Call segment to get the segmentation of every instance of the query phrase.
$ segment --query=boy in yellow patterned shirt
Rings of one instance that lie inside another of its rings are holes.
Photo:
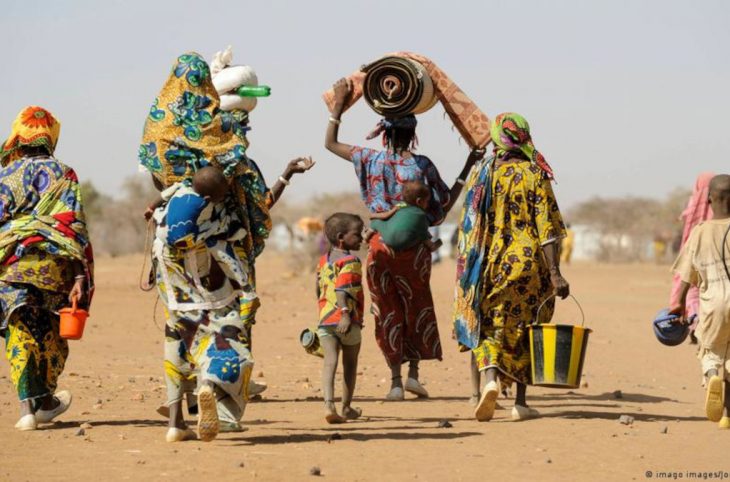
[[[364,226],[362,219],[356,215],[344,213],[335,213],[326,220],[324,230],[330,245],[328,253],[322,256],[317,272],[317,294],[319,301],[319,325],[317,332],[324,354],[324,364],[322,372],[322,381],[325,406],[325,418],[328,423],[343,423],[348,419],[357,419],[361,414],[361,410],[350,407],[357,377],[357,365],[361,341],[361,329],[363,321],[364,299],[362,284],[362,267],[360,259],[350,252],[359,250],[363,240],[362,233]],[[337,413],[334,402],[334,380],[341,348],[344,374],[343,379],[342,415]]]

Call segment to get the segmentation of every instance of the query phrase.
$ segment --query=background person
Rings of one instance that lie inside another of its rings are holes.
[[[676,255],[678,255],[687,242],[692,231],[695,227],[708,219],[712,219],[713,213],[709,197],[709,186],[714,174],[707,172],[700,174],[697,178],[687,205],[680,218],[683,224],[680,240]],[[685,305],[686,309],[684,315],[686,319],[690,321],[690,343],[697,344],[695,330],[699,320],[699,289],[695,286],[690,286],[687,293]],[[679,299],[682,287],[682,281],[679,273],[674,273],[673,278],[672,289],[670,295],[670,306],[675,306],[679,303]]]

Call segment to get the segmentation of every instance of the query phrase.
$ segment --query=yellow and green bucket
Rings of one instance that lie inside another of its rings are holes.
[[[584,327],[585,317],[582,309],[575,298],[573,298],[580,310],[583,318],[580,326],[564,324],[535,324],[530,326],[529,335],[532,369],[532,385],[559,388],[579,388],[589,336],[592,330]],[[538,309],[538,320],[540,310],[547,300]]]

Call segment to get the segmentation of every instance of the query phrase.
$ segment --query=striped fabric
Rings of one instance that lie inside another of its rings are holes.
[[[580,326],[548,324],[530,326],[531,361],[532,371],[532,384],[536,385],[552,387],[575,388],[579,387],[590,330]]]

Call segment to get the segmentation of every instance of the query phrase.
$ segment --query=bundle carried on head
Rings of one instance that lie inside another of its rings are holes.
[[[226,111],[221,109],[219,95],[212,79],[211,69],[198,53],[190,52],[178,57],[165,84],[153,103],[148,114],[138,155],[141,167],[147,170],[165,187],[192,177],[200,169],[209,165],[219,167],[231,184],[233,193],[241,212],[245,230],[251,235],[241,240],[246,256],[252,259],[260,253],[271,228],[271,220],[269,215],[270,193],[258,168],[246,155],[248,144],[245,134],[248,113],[242,110]],[[227,70],[221,66],[226,64],[225,57],[218,56],[214,66],[218,79]]]
[[[221,115],[218,96],[212,82],[209,66],[201,56],[193,51],[179,56],[173,65],[167,80],[152,104],[146,120],[138,156],[141,166],[152,173],[162,185],[166,187],[190,177],[199,169],[208,165],[214,165],[222,169],[227,177],[231,177],[245,158],[247,142],[236,135],[229,121]]]
[[[210,64],[213,84],[220,98],[220,108],[224,111],[232,111],[239,110],[250,112],[257,106],[257,98],[254,96],[243,96],[237,93],[238,89],[243,86],[254,87],[258,86],[258,79],[256,73],[252,67],[244,65],[231,65],[233,58],[232,47],[228,46],[223,52],[216,52]]]
[[[365,96],[367,102],[376,112],[390,119],[402,117],[409,114],[418,114],[426,111],[433,106],[436,100],[440,101],[455,127],[471,148],[481,148],[490,142],[490,130],[489,119],[447,75],[436,64],[426,57],[411,52],[397,52],[386,56],[364,67],[348,77],[352,85],[352,91],[345,104],[345,109],[349,108],[361,97]],[[322,96],[330,111],[334,108],[334,92],[331,88]]]
[[[438,99],[435,93],[433,82],[423,66],[419,62],[406,58],[394,56],[386,56],[362,68],[366,74],[363,83],[363,96],[372,109],[379,114],[387,118],[397,118],[412,114],[420,114],[427,111],[435,105]]]

